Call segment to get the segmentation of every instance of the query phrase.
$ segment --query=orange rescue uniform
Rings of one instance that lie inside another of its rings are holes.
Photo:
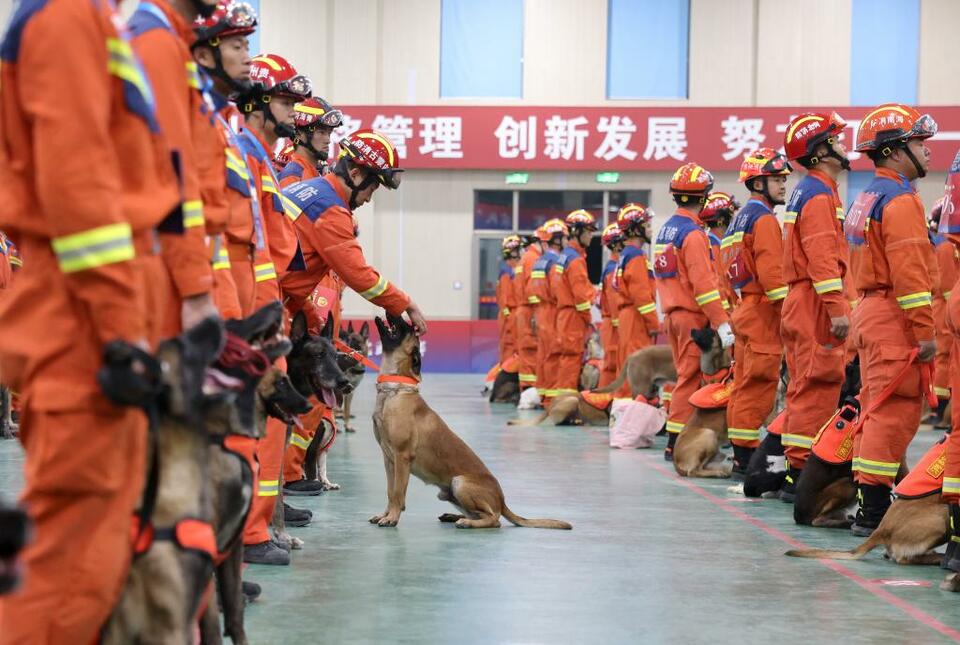
[[[859,354],[865,392],[861,397],[868,406],[903,369],[918,341],[934,340],[931,272],[936,270],[933,249],[929,241],[922,203],[907,178],[887,169],[878,167],[875,177],[852,205],[844,226],[847,240],[851,245],[851,264],[857,290],[863,298],[854,312],[854,340]],[[919,424],[923,397],[919,364],[914,363],[900,386],[865,419],[854,455],[853,467],[855,479],[862,484],[893,486],[896,474]]]
[[[651,277],[646,255],[641,247],[628,242],[621,253],[614,283],[617,293],[618,315],[618,372],[622,369],[630,355],[637,351],[653,344],[655,336],[660,328],[656,305],[653,281]],[[625,382],[617,393],[617,397],[632,398],[629,382]]]
[[[168,150],[159,136],[151,89],[111,3],[104,1],[49,0],[43,3],[19,3],[13,8],[0,52],[0,138],[0,190],[4,192],[0,226],[13,238],[28,261],[0,303],[0,362],[5,383],[20,393],[23,403],[20,439],[26,451],[22,500],[34,524],[33,536],[24,553],[24,585],[0,600],[0,643],[88,643],[96,640],[120,593],[131,558],[130,519],[142,491],[146,450],[146,420],[139,410],[115,407],[104,398],[96,381],[104,344],[117,339],[133,342],[147,337],[144,281],[149,264],[163,266],[153,255],[153,229],[179,206],[179,193]]]
[[[290,155],[288,160],[278,174],[281,189],[289,186],[297,182],[315,178],[320,176],[315,165],[311,163],[299,153],[293,152]]]
[[[557,304],[557,331],[560,353],[556,386],[557,394],[574,394],[578,392],[585,345],[592,321],[591,308],[595,295],[595,289],[589,280],[585,251],[577,240],[571,240],[569,246],[564,249],[560,262],[555,265]]]
[[[941,399],[949,399],[951,394],[950,383],[950,368],[953,339],[947,324],[947,303],[960,275],[960,263],[957,250],[946,237],[936,234],[933,238],[939,278],[935,287],[933,303],[937,347],[933,385],[936,396]]]
[[[516,327],[511,316],[516,309],[515,290],[513,285],[514,271],[510,263],[506,261],[501,261],[499,275],[496,290],[496,299],[498,310],[497,321],[499,340],[499,362],[501,366],[516,353]]]
[[[614,287],[614,282],[619,261],[619,253],[612,252],[601,276],[600,308],[601,312],[600,339],[604,350],[604,359],[598,387],[603,387],[616,379],[619,367],[619,296],[617,291]]]
[[[782,435],[786,455],[793,469],[803,469],[817,431],[835,412],[845,372],[845,344],[830,333],[832,317],[849,316],[850,306],[844,292],[844,278],[847,272],[848,248],[843,235],[843,211],[835,180],[814,167],[799,183],[791,195],[784,218],[784,244],[783,277],[790,288],[781,311],[781,337],[790,378]]]
[[[780,322],[781,306],[788,290],[782,276],[783,250],[782,231],[770,205],[762,199],[750,199],[733,219],[721,245],[722,267],[722,282],[739,301],[731,316],[736,340],[734,347],[734,387],[727,413],[728,432],[732,444],[752,448],[759,446],[760,428],[772,410],[775,402],[782,357],[780,337]]]
[[[700,350],[691,338],[691,331],[710,325],[715,329],[729,320],[722,305],[718,279],[711,258],[708,238],[696,213],[681,207],[668,220],[660,230],[655,244],[654,267],[657,289],[662,309],[666,315],[665,329],[670,343],[678,375],[677,384],[673,391],[666,431],[673,434],[679,434],[693,411],[689,399],[701,387]]]
[[[514,269],[514,287],[517,306],[515,317],[517,348],[520,361],[519,368],[519,384],[521,390],[537,386],[537,353],[538,347],[537,336],[534,332],[532,322],[534,318],[535,306],[539,301],[535,295],[530,291],[529,284],[534,265],[542,252],[538,244],[534,243],[527,247],[522,255],[520,263]]]

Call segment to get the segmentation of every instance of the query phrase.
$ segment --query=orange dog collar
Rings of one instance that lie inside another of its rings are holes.
[[[415,386],[419,386],[420,382],[417,378],[399,375],[392,375],[380,374],[377,379],[377,383],[394,383]]]

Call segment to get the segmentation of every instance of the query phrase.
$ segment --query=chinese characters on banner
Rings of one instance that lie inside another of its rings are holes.
[[[446,169],[673,171],[679,164],[694,160],[712,171],[737,171],[743,157],[762,145],[781,148],[787,124],[794,115],[809,111],[830,111],[834,108],[571,108],[527,107],[345,106],[343,125],[335,132],[334,141],[359,128],[373,128],[382,131],[396,145],[403,168]],[[960,107],[920,107],[921,113],[929,112],[940,125],[940,135],[927,142],[932,152],[932,170],[947,171],[960,143]],[[870,108],[853,107],[836,110],[849,123],[843,137],[855,169],[870,169],[870,163],[852,150],[859,118]]]

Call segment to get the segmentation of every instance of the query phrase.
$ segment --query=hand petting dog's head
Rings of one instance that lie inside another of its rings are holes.
[[[375,318],[375,323],[377,327],[383,349],[384,362],[381,366],[381,373],[393,373],[408,376],[419,376],[421,371],[422,363],[420,348],[420,342],[413,325],[400,316],[387,315],[385,320],[379,317]]]

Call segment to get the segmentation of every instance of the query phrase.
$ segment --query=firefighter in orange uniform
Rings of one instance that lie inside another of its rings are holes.
[[[180,214],[177,181],[156,117],[152,90],[111,2],[99,1],[50,0],[15,4],[3,38],[0,107],[3,124],[0,166],[4,196],[0,227],[16,241],[26,261],[13,286],[0,301],[0,360],[4,381],[23,397],[20,438],[25,451],[25,483],[21,498],[35,527],[33,536],[23,555],[24,583],[19,590],[0,599],[0,643],[94,643],[121,592],[131,558],[130,521],[144,486],[147,420],[139,409],[114,407],[103,395],[96,379],[105,344],[118,339],[147,346],[146,278],[162,261],[155,255],[155,228],[172,213]]]
[[[545,408],[556,395],[555,386],[557,381],[560,351],[557,324],[557,308],[556,295],[551,283],[551,275],[554,271],[554,265],[559,262],[569,233],[566,224],[557,218],[546,221],[536,232],[545,250],[534,264],[531,272],[529,290],[536,301],[534,310],[536,334],[538,343],[536,370],[538,392]]]
[[[938,429],[950,428],[949,422],[942,417],[951,395],[950,382],[950,369],[953,340],[947,322],[947,304],[960,273],[960,262],[958,262],[957,250],[947,237],[939,233],[939,228],[944,199],[942,198],[935,203],[930,215],[930,234],[936,256],[939,279],[935,288],[933,302],[937,347],[933,385],[938,401],[938,406],[936,410],[931,411],[931,416],[924,422],[932,424]]]
[[[960,572],[960,452],[957,441],[951,440],[947,449],[942,482],[941,501],[949,506],[949,538],[942,566],[950,571],[941,588],[953,591],[957,590],[956,579]],[[941,223],[939,230],[960,253],[960,152],[957,152],[947,176],[945,195],[942,200]],[[953,340],[950,371],[952,392],[960,392],[960,288],[955,284],[947,301],[947,324]],[[960,413],[952,413],[951,418],[951,437],[960,437]]]
[[[315,96],[297,104],[294,109],[293,121],[296,132],[292,140],[293,149],[278,176],[281,188],[285,188],[293,183],[317,177],[323,174],[324,165],[327,160],[331,137],[333,130],[342,124],[342,113],[323,99]]]
[[[724,347],[731,347],[734,338],[728,317],[722,305],[718,279],[710,255],[710,246],[699,215],[713,186],[713,175],[696,163],[687,163],[676,171],[670,182],[670,191],[678,208],[659,231],[654,249],[654,268],[658,295],[666,318],[665,325],[678,375],[677,384],[673,392],[667,424],[669,440],[665,453],[666,460],[672,460],[673,445],[693,410],[688,400],[701,385],[700,350],[692,340],[691,331],[710,325],[716,330]]]
[[[846,124],[837,114],[804,113],[794,118],[785,132],[785,147],[787,158],[805,167],[808,171],[791,194],[784,217],[784,246],[783,277],[788,286],[788,294],[781,308],[781,335],[790,381],[787,389],[782,441],[789,464],[786,479],[780,495],[782,501],[793,503],[796,484],[818,430],[835,413],[845,372],[846,353],[845,344],[850,328],[850,304],[844,292],[844,278],[847,272],[848,250],[842,227],[843,208],[837,190],[837,177],[850,167],[840,137]]]
[[[534,324],[534,316],[537,299],[529,290],[529,283],[534,264],[542,254],[541,244],[535,234],[522,237],[523,249],[520,262],[514,268],[514,284],[516,308],[514,316],[519,362],[519,384],[521,392],[531,387],[537,387],[537,337]]]
[[[736,294],[731,290],[728,283],[723,279],[724,271],[721,255],[721,245],[729,225],[740,206],[733,196],[721,191],[713,191],[707,196],[707,200],[700,214],[710,245],[711,258],[719,281],[721,296],[721,304],[729,314],[732,307],[737,304]]]
[[[727,410],[728,433],[734,450],[733,472],[743,475],[760,438],[760,428],[774,407],[782,359],[780,324],[781,307],[788,290],[782,276],[783,252],[782,232],[773,208],[785,203],[787,177],[792,170],[785,156],[770,148],[761,148],[747,157],[741,164],[739,180],[750,192],[750,199],[734,218],[722,242],[721,254],[723,265],[722,279],[738,300],[732,318],[736,341],[734,347],[734,387]]]
[[[851,247],[851,264],[857,290],[863,297],[853,315],[854,340],[859,354],[866,400],[877,399],[891,381],[904,369],[910,370],[902,384],[865,419],[853,459],[854,478],[858,482],[860,507],[851,531],[857,536],[871,535],[889,507],[894,480],[920,421],[922,404],[921,371],[918,362],[909,363],[911,351],[919,347],[919,362],[933,362],[936,348],[932,303],[931,270],[935,270],[936,260],[929,240],[923,205],[910,182],[926,175],[930,153],[923,141],[937,133],[934,119],[902,104],[884,104],[870,111],[861,121],[858,129],[856,150],[868,154],[876,167],[875,177],[852,204],[843,227]]]
[[[152,289],[165,292],[155,299],[168,302],[166,309],[158,311],[164,316],[152,341],[173,336],[210,315],[217,315],[212,296],[214,282],[205,233],[204,203],[201,198],[201,163],[211,163],[205,149],[216,134],[201,92],[201,81],[188,46],[195,39],[190,25],[201,7],[210,15],[216,7],[215,2],[206,3],[178,2],[174,0],[152,0],[140,3],[128,23],[134,48],[142,60],[156,97],[158,121],[177,163],[182,196],[181,213],[168,218],[158,229],[161,252],[168,275],[156,275],[151,277]]]
[[[569,243],[562,251],[560,259],[554,267],[553,288],[557,301],[557,333],[559,344],[559,355],[557,377],[555,384],[556,395],[578,393],[585,345],[592,323],[591,308],[596,296],[596,290],[589,280],[586,258],[586,251],[597,228],[594,216],[583,209],[571,212],[565,219],[569,234]]]
[[[520,261],[520,253],[521,241],[519,235],[509,235],[502,240],[501,247],[502,258],[496,291],[496,298],[498,309],[499,355],[499,362],[501,366],[517,352],[516,329],[512,316],[516,308],[514,281],[514,268]]]
[[[651,210],[638,203],[628,203],[618,211],[617,224],[624,238],[624,244],[620,256],[614,283],[618,297],[618,356],[621,369],[630,355],[638,350],[651,345],[660,329],[660,323],[657,313],[655,292],[644,247],[651,240],[650,225],[653,215]],[[630,384],[625,382],[617,393],[616,397],[631,398]]]
[[[617,223],[613,222],[605,227],[602,233],[601,242],[610,252],[610,257],[602,272],[601,280],[600,308],[602,317],[600,329],[601,344],[604,350],[604,359],[598,387],[603,387],[615,380],[619,369],[619,295],[614,285],[620,254],[623,248],[624,238]]]

